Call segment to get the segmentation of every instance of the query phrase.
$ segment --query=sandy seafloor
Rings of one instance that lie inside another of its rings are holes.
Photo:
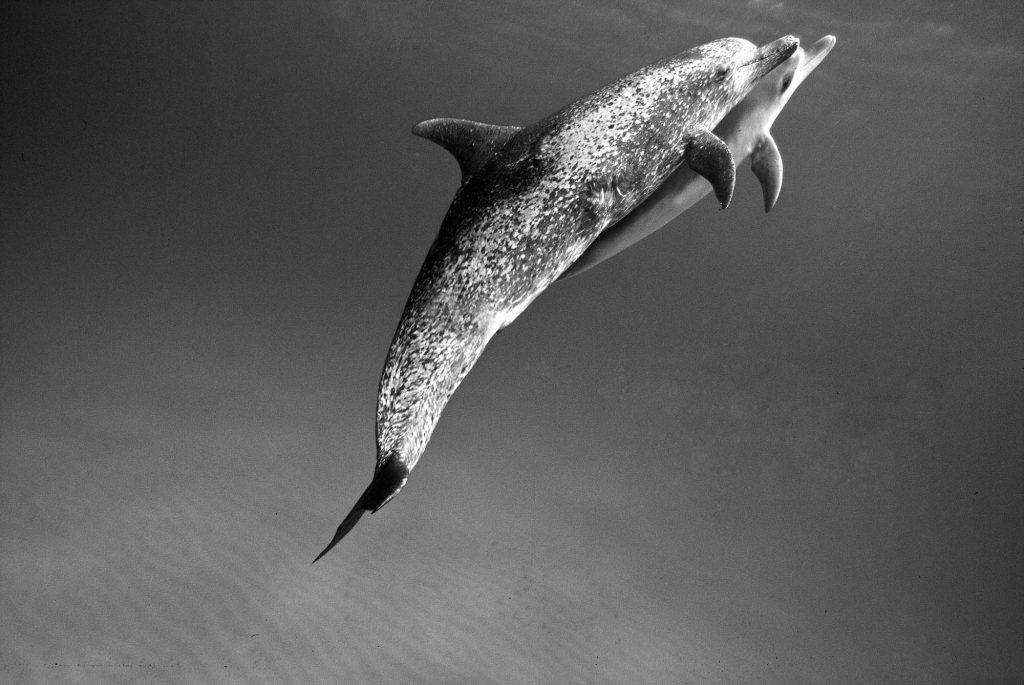
[[[425,3],[421,2],[3,3],[0,30],[0,682],[13,683],[1008,683],[1024,681],[1024,273],[1022,144],[1024,33],[1018,2],[638,2]],[[709,199],[614,260],[549,290],[491,345],[451,402],[407,488],[320,562],[310,565],[373,472],[376,381],[404,300],[458,182],[457,165],[439,148],[408,134],[413,122],[440,115],[524,125],[637,67],[714,38],[735,34],[762,44],[784,34],[838,36],[837,47],[794,97],[773,128],[786,165],[781,199],[767,216],[749,169],[740,169],[733,205],[723,213]]]

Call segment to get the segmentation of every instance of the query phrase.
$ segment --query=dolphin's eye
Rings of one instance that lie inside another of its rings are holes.
[[[715,71],[714,77],[716,81],[723,81],[728,75],[730,71],[729,67],[725,64],[718,64]]]
[[[793,78],[793,74],[791,73],[785,76],[781,84],[780,93],[784,93],[788,89],[792,82]]]

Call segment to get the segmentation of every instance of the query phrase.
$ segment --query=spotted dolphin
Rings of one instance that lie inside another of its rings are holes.
[[[801,46],[782,64],[755,85],[751,90],[721,121],[714,129],[714,134],[728,144],[737,165],[750,155],[752,170],[762,186],[765,211],[770,211],[777,199],[781,188],[783,167],[780,152],[770,132],[771,126],[796,89],[829,53],[836,42],[835,36],[826,35],[806,49]],[[701,176],[684,166],[679,168],[648,198],[620,221],[601,233],[584,252],[559,278],[564,279],[586,271],[656,231],[704,197],[712,189]]]
[[[786,36],[759,48],[744,39],[730,38],[714,41],[635,71],[525,128],[496,126],[455,119],[433,119],[416,124],[413,133],[441,144],[458,159],[463,179],[415,281],[387,355],[379,389],[376,419],[377,459],[373,478],[316,562],[351,530],[365,511],[376,512],[401,490],[421,455],[447,401],[498,330],[508,325],[581,254],[599,233],[634,209],[682,163],[709,180],[723,208],[731,201],[736,169],[728,146],[710,130],[764,76],[790,56],[800,46],[796,37]]]

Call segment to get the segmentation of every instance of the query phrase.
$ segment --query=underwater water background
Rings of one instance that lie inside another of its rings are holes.
[[[0,17],[0,681],[24,683],[443,682],[447,683],[1020,682],[1024,677],[1024,172],[1024,23],[1018,2],[430,2],[284,2],[122,3],[4,2]],[[376,382],[404,301],[458,183],[458,167],[443,149],[409,134],[416,121],[441,115],[520,125],[534,121],[631,70],[717,37],[740,36],[761,44],[790,32],[807,44],[831,32],[838,45],[800,88],[772,128],[786,167],[780,202],[765,215],[757,182],[744,163],[728,211],[706,199],[655,235],[582,276],[554,285],[488,348],[451,401],[406,489],[314,566],[310,564],[373,474]]]

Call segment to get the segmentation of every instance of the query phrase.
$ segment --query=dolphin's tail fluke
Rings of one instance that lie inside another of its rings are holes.
[[[372,513],[378,510],[398,493],[407,481],[410,471],[408,467],[398,459],[393,458],[379,465],[370,484],[360,497],[356,504],[342,522],[331,541],[319,555],[313,560],[313,564],[330,551],[356,524],[364,513],[368,511]]]

